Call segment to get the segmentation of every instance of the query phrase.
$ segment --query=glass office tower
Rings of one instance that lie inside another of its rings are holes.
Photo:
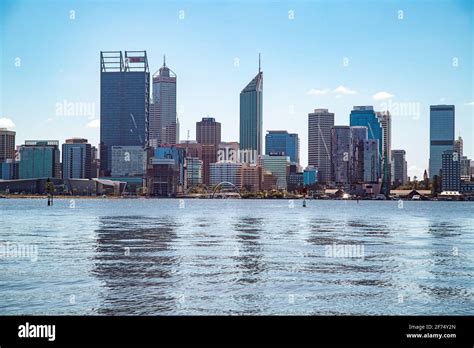
[[[331,180],[331,155],[330,151],[331,143],[331,129],[334,125],[334,113],[328,112],[328,109],[315,109],[313,113],[308,113],[308,160],[309,166],[315,167],[318,171],[318,182],[326,183]]]
[[[331,174],[332,180],[337,184],[348,184],[350,181],[350,166],[352,161],[351,146],[351,128],[348,126],[333,126],[331,130],[331,163],[332,167]]]
[[[299,139],[298,134],[293,133],[289,133],[286,131],[267,131],[265,139],[265,154],[268,155],[278,153],[282,153],[285,155],[290,157],[290,161],[291,163],[299,165]]]
[[[67,139],[62,146],[62,175],[63,179],[91,179],[92,161],[92,155],[91,144],[88,143],[87,139],[77,138]]]
[[[20,146],[20,154],[19,179],[44,178],[60,178],[59,171],[60,173],[60,158],[59,141],[51,140],[27,140],[24,145]]]
[[[260,68],[260,63],[259,66],[259,72],[245,88],[241,91],[240,96],[240,150],[249,151],[253,153],[252,157],[254,160],[257,156],[262,154],[263,132],[263,119],[262,115],[263,111],[263,73]]]
[[[430,108],[430,147],[429,170],[430,179],[433,179],[434,175],[439,175],[442,165],[442,156],[445,151],[453,150],[454,146],[455,109],[454,105],[432,105]]]
[[[112,162],[111,153],[112,146],[145,146],[148,142],[149,95],[150,89],[150,77],[147,59],[146,51],[126,51],[122,54],[121,51],[101,52],[101,74],[100,139],[101,175],[110,176]]]
[[[350,126],[362,126],[367,127],[368,131],[368,139],[377,139],[379,147],[379,158],[382,158],[383,154],[384,135],[384,131],[381,123],[379,119],[374,111],[372,106],[354,106],[354,107],[350,114]]]

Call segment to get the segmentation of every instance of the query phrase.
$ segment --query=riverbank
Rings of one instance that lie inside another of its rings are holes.
[[[52,198],[55,200],[69,200],[73,199],[88,200],[95,200],[99,199],[116,200],[128,199],[137,200],[180,199],[207,200],[217,199],[236,200],[234,199],[255,200],[326,200],[335,201],[339,200],[350,201],[403,201],[459,201],[474,202],[474,199],[450,199],[435,197],[434,198],[426,197],[422,199],[410,197],[392,197],[388,198],[374,197],[357,198],[351,197],[343,198],[345,197],[305,197],[301,195],[273,196],[269,197],[242,196],[219,196],[211,197],[207,195],[191,195],[172,197],[158,197],[136,196],[115,196],[111,195],[107,196],[73,196],[59,195]],[[11,194],[0,194],[0,199],[31,199],[48,200],[48,195]]]

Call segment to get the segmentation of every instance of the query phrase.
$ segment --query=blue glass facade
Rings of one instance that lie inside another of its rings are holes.
[[[368,131],[368,139],[378,139],[379,157],[382,157],[383,153],[384,136],[383,135],[383,127],[374,111],[372,106],[355,106],[351,112],[350,117],[350,126],[362,126],[367,127]]]
[[[254,151],[258,155],[262,155],[263,129],[263,119],[262,115],[263,111],[263,100],[262,96],[263,92],[263,73],[259,72],[251,82],[244,88],[240,94],[240,140],[239,144],[241,150],[247,150]]]
[[[184,186],[185,180],[185,174],[184,170],[185,164],[185,149],[172,146],[170,147],[159,147],[154,150],[154,158],[160,160],[166,159],[170,159],[174,160],[174,164],[179,170],[179,184]]]
[[[299,164],[299,141],[298,134],[292,134],[285,131],[269,131],[265,138],[265,154],[268,155],[275,153],[282,153],[285,155],[290,157],[290,162],[293,163]]]
[[[312,167],[309,167],[305,169],[303,173],[303,181],[305,186],[307,185],[311,185],[317,183],[318,171],[316,168]]]
[[[19,179],[42,178],[53,178],[58,176],[58,168],[60,161],[59,141],[27,141],[26,144],[20,147],[20,152]]]
[[[18,179],[19,165],[19,163],[13,160],[10,159],[4,162],[0,162],[0,179],[5,180],[11,180]]]
[[[100,126],[101,158],[101,169],[103,174],[109,177],[112,163],[111,152],[111,146],[145,146],[148,140],[149,94],[150,88],[150,76],[146,59],[146,52],[144,57],[139,57],[134,60],[130,57],[130,62],[138,61],[145,66],[140,68],[138,72],[136,68],[128,67],[123,63],[121,54],[119,51],[115,65],[122,64],[118,67],[107,68],[107,62],[102,55],[101,85]],[[124,56],[127,57],[127,51]]]
[[[92,161],[91,158],[91,145],[86,143],[66,143],[62,145],[62,175],[63,179],[80,178],[91,178]]]
[[[429,171],[430,179],[433,179],[434,175],[439,175],[440,170],[442,169],[442,159],[443,153],[454,149],[454,138],[455,116],[455,109],[454,105],[436,105],[434,106],[430,106],[430,148]]]

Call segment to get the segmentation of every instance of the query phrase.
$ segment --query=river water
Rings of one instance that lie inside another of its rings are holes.
[[[2,199],[0,205],[0,314],[131,315],[190,315],[239,314],[260,315],[272,314],[309,315],[433,315],[440,314],[451,315],[474,314],[474,204],[470,202],[325,201],[311,200],[304,209],[301,201],[270,200],[90,199],[56,199],[53,207],[47,207],[45,199]]]

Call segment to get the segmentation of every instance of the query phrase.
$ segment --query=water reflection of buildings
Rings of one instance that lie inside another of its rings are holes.
[[[97,244],[94,256],[94,267],[91,273],[103,283],[104,289],[102,306],[98,310],[99,314],[113,315],[128,314],[153,314],[169,312],[176,308],[176,297],[173,285],[173,270],[179,267],[179,258],[174,254],[173,244],[177,237],[175,230],[177,225],[173,219],[169,218],[152,219],[141,216],[113,216],[99,218],[99,226],[96,231],[97,237]]]
[[[263,286],[262,274],[268,268],[263,259],[264,253],[261,237],[265,220],[263,218],[246,216],[248,217],[239,217],[233,226],[238,244],[239,253],[234,257],[237,262],[236,267],[239,273],[236,283],[243,286],[241,295],[234,296],[234,300],[239,303],[239,307],[242,313],[251,314],[257,314],[261,312],[265,312],[265,294],[260,286]]]

